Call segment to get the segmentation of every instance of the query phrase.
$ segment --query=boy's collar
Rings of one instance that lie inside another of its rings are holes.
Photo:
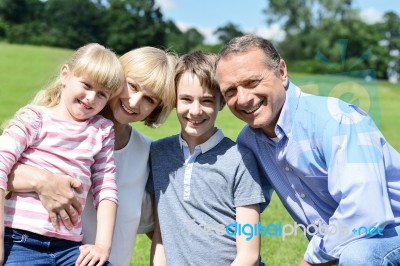
[[[223,133],[220,129],[217,128],[217,131],[205,142],[196,146],[195,148],[200,148],[202,154],[212,149],[213,148],[225,137]],[[182,146],[188,147],[188,145],[186,141],[182,138],[181,134],[179,134],[179,140],[181,149],[184,147]]]

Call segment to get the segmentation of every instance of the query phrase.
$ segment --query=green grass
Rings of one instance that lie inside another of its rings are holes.
[[[0,117],[1,121],[11,116],[21,107],[30,101],[37,91],[43,88],[59,71],[59,67],[67,57],[71,55],[70,50],[24,45],[11,45],[4,43],[0,43]]]
[[[0,123],[11,117],[15,111],[27,103],[37,91],[43,87],[58,72],[60,64],[72,53],[68,50],[20,45],[11,45],[4,43],[0,43]],[[399,136],[400,126],[399,116],[400,86],[383,81],[372,84],[366,83],[362,80],[350,79],[345,80],[341,77],[330,75],[307,76],[300,73],[291,73],[291,79],[304,85],[304,90],[314,93],[319,93],[327,87],[334,87],[347,82],[356,83],[362,87],[375,89],[379,98],[378,109],[374,110],[380,117],[380,127],[388,141],[398,150],[400,150],[400,140]],[[297,236],[289,237],[283,241],[278,237],[262,237],[262,246],[261,251],[263,259],[269,265],[296,265],[302,257],[308,242],[299,230]],[[262,224],[273,223],[294,223],[278,199],[274,196],[271,204],[261,216]],[[165,125],[158,129],[147,128],[140,123],[134,125],[140,131],[154,139],[158,139],[179,132],[179,126],[175,113],[172,113]],[[235,139],[244,124],[232,115],[227,108],[220,112],[216,125],[221,128],[228,137]],[[130,264],[136,266],[149,265],[149,252],[150,242],[146,236],[138,236],[135,249],[135,255]],[[357,90],[361,93],[357,95],[360,105],[370,106],[363,90]],[[337,96],[350,97],[349,95],[335,95]]]

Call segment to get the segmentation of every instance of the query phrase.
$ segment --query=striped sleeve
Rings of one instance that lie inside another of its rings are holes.
[[[22,153],[34,142],[37,137],[41,127],[42,116],[38,108],[31,106],[26,106],[18,111],[14,117],[9,123],[0,137],[0,189],[6,190],[7,187],[8,175],[12,168],[20,158]]]
[[[92,189],[95,207],[97,208],[99,202],[105,199],[118,203],[117,192],[116,178],[115,177],[116,174],[114,158],[114,132],[113,127],[111,122],[107,121],[101,125],[103,132],[103,143],[101,151],[95,155],[95,161],[92,167]]]

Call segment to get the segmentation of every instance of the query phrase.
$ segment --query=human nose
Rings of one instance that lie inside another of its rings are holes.
[[[132,93],[129,98],[129,104],[131,108],[135,108],[138,107],[140,102],[143,97],[143,93],[139,92],[135,92],[137,93]]]
[[[202,112],[202,110],[200,102],[196,101],[194,101],[190,106],[190,107],[189,111],[191,115],[200,115]]]
[[[86,93],[86,97],[85,97],[87,102],[91,104],[95,101],[96,97],[96,91],[92,90],[91,90]]]
[[[245,106],[249,104],[251,97],[251,96],[248,90],[244,88],[240,87],[238,88],[237,97],[237,104],[240,106]]]

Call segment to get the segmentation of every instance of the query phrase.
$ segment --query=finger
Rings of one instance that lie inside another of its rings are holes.
[[[80,214],[82,213],[82,205],[79,201],[76,196],[72,199],[71,204],[73,209]]]
[[[79,219],[79,215],[78,210],[77,212],[73,206],[68,206],[70,207],[67,207],[66,211],[69,217],[72,224],[75,225],[76,225]]]
[[[88,253],[88,249],[84,245],[79,247],[80,253],[80,254],[77,260],[75,265],[84,265],[83,262]]]
[[[100,258],[100,259],[97,264],[94,265],[101,266],[104,264],[106,263],[104,262],[108,261],[104,258]]]
[[[93,255],[90,251],[83,259],[81,263],[78,265],[85,266],[86,266],[90,264],[93,257]]]
[[[78,179],[71,177],[70,178],[70,186],[79,194],[83,192],[83,189],[82,184]]]
[[[84,258],[83,254],[81,253],[78,258],[75,264],[77,266],[81,265],[82,262]]]
[[[97,265],[98,259],[96,256],[94,256],[89,263],[88,266],[93,266]]]
[[[89,266],[102,265],[104,264],[104,257],[100,255],[98,253],[94,255],[91,260],[89,264]]]
[[[71,230],[73,227],[73,225],[70,218],[68,214],[65,210],[61,210],[59,213],[59,216],[65,227],[69,230]]]
[[[60,231],[60,227],[57,215],[55,213],[51,212],[52,213],[49,213],[50,220],[52,224],[56,231]]]

